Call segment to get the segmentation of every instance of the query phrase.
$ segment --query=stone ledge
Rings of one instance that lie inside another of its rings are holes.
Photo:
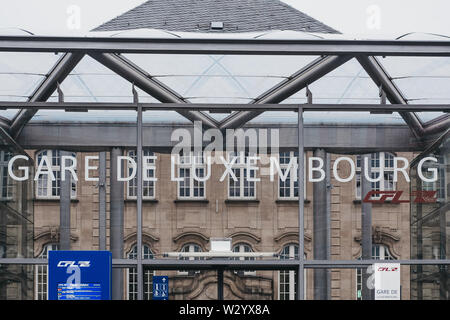
[[[209,200],[205,199],[176,199],[175,198],[174,203],[209,203]]]
[[[142,202],[145,203],[157,203],[160,201],[156,199],[142,199]],[[138,200],[136,199],[125,199],[124,202],[130,203],[134,203]]]
[[[278,199],[274,201],[277,203],[298,203],[299,201],[295,199]],[[304,203],[307,204],[309,204],[311,201],[308,199],[304,199]]]
[[[58,198],[53,199],[51,198],[35,198],[34,197],[33,202],[60,202],[60,199]],[[79,199],[71,199],[70,202],[73,203],[78,203],[79,201]]]
[[[257,199],[227,199],[223,202],[228,203],[258,203],[261,201]]]

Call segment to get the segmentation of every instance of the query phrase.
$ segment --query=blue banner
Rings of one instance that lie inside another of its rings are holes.
[[[169,296],[169,280],[168,276],[153,276],[153,300],[168,300]]]
[[[111,300],[111,253],[108,251],[49,251],[48,268],[48,296],[49,300]]]

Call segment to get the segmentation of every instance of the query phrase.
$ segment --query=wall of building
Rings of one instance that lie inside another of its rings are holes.
[[[206,200],[196,201],[187,200],[177,201],[177,183],[170,181],[170,154],[155,154],[157,158],[156,165],[156,187],[154,200],[143,200],[143,242],[149,246],[157,259],[163,252],[178,251],[187,243],[196,243],[205,251],[209,251],[209,237],[231,237],[234,243],[245,243],[250,245],[253,251],[280,252],[285,245],[298,242],[298,201],[278,199],[278,180],[271,182],[268,176],[262,176],[256,187],[256,200],[229,200],[227,195],[228,181],[218,182],[224,171],[223,165],[213,164],[211,177],[206,183]],[[360,256],[361,218],[361,204],[355,197],[356,182],[341,183],[332,178],[331,203],[331,260],[355,260]],[[71,205],[71,243],[74,250],[98,250],[99,233],[98,222],[98,191],[97,182],[84,181],[84,157],[95,153],[77,153],[79,175],[77,194]],[[409,203],[396,204],[372,205],[374,243],[386,245],[395,259],[409,259]],[[258,271],[255,276],[240,276],[232,272],[225,272],[225,299],[278,299],[278,271]],[[34,204],[35,224],[35,256],[39,256],[45,244],[58,242],[59,210],[58,198],[45,200],[35,198]],[[176,272],[164,272],[171,275],[174,299],[192,299],[213,298],[216,294],[215,273],[203,271],[192,276],[181,276]],[[356,299],[356,271],[349,269],[331,270],[331,299]],[[136,201],[127,197],[125,186],[124,227],[124,258],[136,243]],[[309,181],[306,186],[305,217],[305,253],[308,260],[313,258],[313,210],[312,206],[313,184]],[[409,268],[402,268],[402,297],[409,299]],[[310,269],[307,273],[307,299],[313,299],[313,273]],[[405,191],[404,199],[409,199],[409,185],[401,175],[396,189]],[[109,160],[107,162],[107,218],[109,215]],[[339,171],[344,178],[349,172],[349,166],[342,162]],[[411,153],[397,153],[410,160],[415,156]],[[331,166],[339,155],[331,155]],[[98,172],[92,169],[91,176],[98,177]],[[109,239],[109,217],[107,222],[107,235]],[[91,165],[98,165],[98,161],[91,161]],[[28,154],[36,154],[30,149]]]

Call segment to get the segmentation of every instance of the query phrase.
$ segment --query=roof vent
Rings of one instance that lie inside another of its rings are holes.
[[[211,30],[223,30],[224,26],[223,22],[218,21],[215,21],[211,22],[210,26]]]

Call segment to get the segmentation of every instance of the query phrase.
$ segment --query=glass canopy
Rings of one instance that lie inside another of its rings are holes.
[[[306,66],[319,57],[315,56],[278,56],[222,55],[126,54],[122,56],[191,103],[251,103],[261,95]],[[450,58],[408,57],[377,57],[408,103],[442,104],[450,103]],[[60,86],[67,102],[132,102],[131,83],[99,63],[89,56],[85,56]],[[28,101],[63,53],[9,53],[0,53],[0,101]],[[316,103],[342,104],[347,103],[380,103],[379,89],[356,59],[352,59],[308,86]],[[306,112],[305,123],[405,124],[402,117],[396,113],[389,114]],[[63,111],[40,110],[30,121],[95,121],[120,122],[135,121],[136,114],[132,111],[91,111],[83,113],[67,113]],[[225,35],[177,33],[143,29],[121,32],[92,32],[87,36],[188,38],[193,37],[221,37]],[[335,38],[344,36],[315,34],[290,31],[275,31],[266,33],[227,34],[226,38],[300,39]],[[174,111],[147,111],[144,116],[144,122],[186,122],[187,120]],[[265,112],[250,122],[296,122],[295,114],[287,112]],[[404,39],[443,40],[444,36],[420,34],[411,34],[400,37]],[[306,103],[305,88],[281,103]],[[438,112],[418,113],[423,124],[443,114]],[[30,33],[19,29],[1,29],[0,35],[30,35]],[[146,93],[138,89],[140,102],[159,102]],[[2,110],[0,116],[11,120],[18,110]],[[219,121],[229,115],[214,113],[210,116]],[[57,101],[56,91],[48,101]]]

